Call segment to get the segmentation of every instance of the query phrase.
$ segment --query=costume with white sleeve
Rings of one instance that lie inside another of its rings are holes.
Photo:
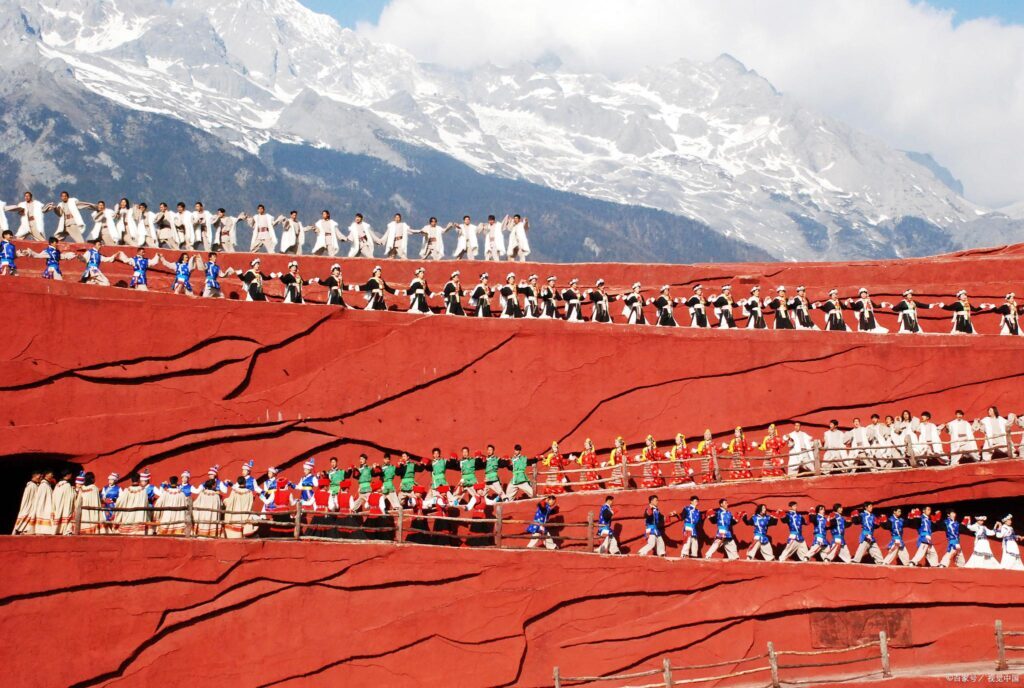
[[[385,258],[407,259],[407,255],[409,235],[411,231],[409,226],[404,222],[395,222],[393,221],[388,224],[384,239]]]
[[[505,255],[505,244],[503,230],[505,224],[488,220],[488,223],[480,225],[480,230],[484,235],[485,248],[484,251],[484,259],[498,261]]]
[[[29,235],[38,240],[45,240],[45,230],[43,208],[43,204],[38,201],[35,200],[31,201],[22,201],[16,205],[21,211],[21,216],[19,228],[15,233],[15,238],[22,238]]]
[[[823,443],[822,468],[823,472],[853,468],[855,463],[851,460],[851,454],[846,447],[848,434],[838,428],[825,431],[823,435]]]
[[[978,460],[978,446],[972,425],[968,420],[955,418],[944,425],[950,437],[950,465],[956,465],[963,459]]]
[[[794,431],[785,436],[788,441],[790,446],[790,451],[788,465],[788,475],[795,476],[802,470],[813,469],[813,440],[808,433],[801,431]]]
[[[984,443],[982,447],[981,456],[983,461],[990,461],[996,452],[1006,453],[1006,438],[1008,426],[1006,418],[1001,417],[993,417],[987,416],[974,422],[973,429],[977,431],[983,431],[985,436]]]
[[[851,306],[853,310],[857,312],[858,318],[858,331],[862,332],[881,333],[888,333],[888,329],[883,327],[878,324],[874,313],[876,306],[871,300],[866,289],[861,289],[859,293],[859,298],[853,301]]]
[[[280,243],[280,251],[283,253],[291,252],[295,255],[302,255],[302,249],[305,239],[305,234],[306,228],[298,219],[294,220],[290,217],[279,219],[282,226],[282,231]]]
[[[116,221],[115,210],[106,207],[102,212],[98,210],[92,213],[92,217],[94,222],[94,227],[88,239],[91,241],[102,238],[105,242],[120,243],[122,238],[121,229]]]
[[[54,211],[58,216],[58,225],[54,235],[58,239],[69,236],[74,240],[80,242],[84,240],[85,223],[80,212],[79,202],[78,198],[70,197],[67,202],[60,202],[54,206]],[[7,227],[0,227],[1,230]]]
[[[462,259],[475,260],[479,249],[477,234],[478,230],[477,225],[472,224],[463,223],[455,227],[458,234],[458,238],[453,257],[457,259]]]
[[[522,261],[529,255],[531,251],[527,235],[529,228],[529,224],[528,220],[524,219],[512,226],[509,237],[507,252],[509,260],[514,260],[517,258]]]
[[[366,221],[354,222],[348,226],[349,233],[348,240],[350,242],[349,257],[373,257],[374,253],[374,246],[378,241],[371,227]]]
[[[1024,571],[1024,567],[1017,541],[1017,537],[1011,523],[1006,523],[1013,517],[1007,516],[1001,524],[997,524],[996,533],[996,537],[1000,539],[1002,543],[1002,557],[1000,561],[1000,568],[1007,570],[1011,570]]]
[[[274,220],[268,213],[264,212],[246,218],[247,223],[253,228],[252,237],[250,245],[250,252],[256,252],[261,246],[265,249],[267,253],[275,253],[275,247],[277,243],[276,235],[273,228]]]
[[[316,239],[313,248],[313,253],[319,255],[326,253],[332,257],[337,254],[339,247],[338,241],[340,234],[340,228],[337,222],[332,219],[320,219],[315,224]]]
[[[966,526],[975,535],[973,552],[965,564],[965,568],[999,569],[1000,565],[992,551],[989,538],[995,537],[996,531],[985,526],[985,519],[981,518]]]

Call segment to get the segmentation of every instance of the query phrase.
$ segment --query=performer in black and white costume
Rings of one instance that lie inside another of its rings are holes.
[[[767,329],[767,325],[764,318],[763,307],[760,296],[760,287],[756,285],[750,288],[750,297],[741,302],[743,308],[747,315],[747,329]]]
[[[670,285],[664,285],[661,289],[658,297],[653,299],[649,299],[647,303],[656,307],[657,311],[657,325],[665,327],[674,327],[678,326],[673,314],[674,306],[674,301],[671,296],[670,291]]]
[[[589,299],[592,305],[591,322],[606,323],[612,323],[613,321],[610,311],[610,302],[615,300],[616,297],[607,293],[604,279],[598,279],[594,288],[589,290],[585,293],[585,297]]]
[[[882,303],[880,307],[889,308],[899,317],[899,326],[898,333],[922,333],[918,317],[918,310],[921,308],[930,308],[929,304],[919,302],[914,299],[914,293],[912,289],[908,289],[903,292],[903,300],[896,305]]]
[[[548,276],[546,285],[540,289],[539,294],[541,312],[539,317],[542,319],[551,319],[558,318],[558,311],[556,301],[561,296],[555,286],[557,279],[555,276]]]
[[[956,296],[957,300],[953,303],[948,305],[941,303],[934,304],[934,307],[953,312],[953,325],[951,331],[954,334],[975,334],[976,332],[971,319],[972,314],[980,313],[986,309],[979,307],[975,307],[970,304],[966,290],[962,289],[957,292]]]
[[[299,264],[296,260],[288,263],[288,272],[274,274],[285,286],[284,299],[284,303],[304,303],[302,287],[314,283],[316,280],[303,280],[299,272]]]
[[[297,210],[292,210],[288,217],[280,216],[274,220],[274,225],[281,224],[282,230],[280,244],[280,251],[283,253],[291,253],[298,256],[302,256],[302,249],[305,239],[306,227],[299,221]],[[331,253],[332,258],[335,254]]]
[[[777,295],[774,299],[768,300],[764,304],[766,308],[771,308],[774,312],[774,321],[773,326],[775,330],[784,329],[790,330],[795,328],[789,308],[789,302],[784,285],[776,288]]]
[[[688,308],[691,321],[690,328],[708,328],[709,324],[706,310],[708,305],[707,300],[704,298],[702,285],[698,284],[693,287],[693,296],[686,300],[685,304]]]
[[[719,329],[734,329],[736,326],[734,316],[734,310],[736,303],[733,299],[731,291],[731,285],[724,285],[721,289],[721,295],[713,296],[709,300],[709,304],[713,306],[719,321]]]
[[[523,317],[527,319],[533,319],[539,317],[540,313],[540,309],[538,303],[538,275],[534,274],[530,276],[527,283],[520,282],[517,289],[518,293],[524,296],[523,309]]]
[[[371,277],[365,284],[361,286],[355,285],[350,287],[350,290],[364,292],[367,303],[363,310],[372,310],[383,311],[387,310],[384,293],[396,294],[396,290],[389,286],[382,278],[382,269],[379,265],[374,267]]]
[[[430,291],[425,282],[425,269],[419,266],[414,273],[414,277],[406,291],[410,301],[409,312],[431,315],[432,313],[427,301]]]
[[[395,213],[393,219],[387,226],[383,241],[385,254],[385,258],[406,259],[408,250],[408,240],[412,229],[404,222],[400,213]]]
[[[316,237],[312,251],[313,255],[322,255],[326,254],[332,257],[337,255],[339,248],[339,241],[346,241],[347,237],[342,236],[340,230],[338,223],[331,218],[331,214],[328,210],[324,209],[321,214],[321,218],[315,223],[313,227]]]
[[[641,284],[637,282],[632,285],[630,293],[622,297],[623,305],[623,314],[626,318],[627,324],[647,324],[643,311],[644,301],[641,291]]]
[[[470,295],[470,304],[473,310],[472,315],[476,317],[491,317],[490,300],[494,293],[494,289],[489,286],[489,274],[485,272],[480,275],[480,281],[473,290]]]
[[[445,285],[443,289],[443,294],[445,305],[445,314],[452,315],[464,316],[465,314],[461,301],[464,291],[461,286],[460,281],[460,271],[454,271],[451,275],[450,279]]]
[[[812,307],[821,310],[825,315],[825,329],[829,331],[849,331],[849,328],[844,319],[843,314],[843,305],[839,297],[837,289],[833,288],[828,293],[829,299],[823,303],[814,303]]]
[[[561,292],[560,299],[566,302],[565,320],[569,322],[584,322],[581,310],[581,299],[577,287],[579,281],[578,278],[571,278],[568,288]]]
[[[349,233],[347,239],[350,242],[349,257],[374,257],[374,245],[381,242],[375,235],[371,226],[365,222],[362,213],[355,213],[354,220],[348,227]],[[377,307],[372,310],[379,310]]]
[[[866,288],[860,288],[857,300],[847,299],[847,305],[857,312],[859,332],[869,332],[879,334],[888,333],[888,329],[879,325],[875,317],[874,311],[877,306],[873,303]]]
[[[343,298],[343,293],[345,286],[342,279],[342,269],[340,264],[336,263],[331,266],[330,275],[324,279],[314,278],[318,283],[328,288],[327,304],[338,306],[344,308],[348,307]]]
[[[519,291],[516,281],[516,277],[514,273],[509,273],[506,278],[506,283],[498,290],[501,306],[501,318],[519,318],[523,317],[523,313],[519,303],[518,295]]]
[[[982,308],[987,308],[1002,315],[1000,335],[1019,336],[1022,334],[1019,322],[1019,315],[1024,312],[1024,307],[1019,307],[1015,299],[1015,293],[1010,292],[1006,295],[1003,304],[996,306],[993,304],[982,304]]]
[[[812,321],[810,314],[811,305],[809,300],[806,295],[806,288],[802,285],[797,287],[797,295],[790,302],[789,306],[793,316],[794,325],[796,329],[804,329],[817,330],[821,329]]]
[[[245,284],[246,294],[246,301],[267,301],[263,288],[263,284],[264,280],[271,279],[271,275],[265,274],[261,272],[262,263],[260,258],[256,258],[251,261],[249,269],[239,275],[239,279]]]

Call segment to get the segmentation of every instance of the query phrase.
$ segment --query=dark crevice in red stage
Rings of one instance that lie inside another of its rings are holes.
[[[18,513],[23,492],[33,473],[37,471],[53,471],[56,480],[61,481],[64,472],[69,472],[75,477],[82,469],[82,465],[71,460],[70,456],[59,454],[25,454],[0,456],[0,463],[4,471],[3,479],[0,483],[0,532],[7,534],[12,531]],[[97,482],[104,482],[107,476],[97,477]]]

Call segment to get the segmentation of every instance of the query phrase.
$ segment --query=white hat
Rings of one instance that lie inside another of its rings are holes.
[[[249,461],[245,462],[243,462],[242,467],[243,470],[251,471],[251,470],[254,466],[254,461],[255,460],[251,459]]]
[[[489,277],[489,274],[486,272],[482,273],[481,273],[479,277],[481,280],[490,278]]]
[[[303,463],[303,467],[306,469],[312,470],[314,466],[315,462],[315,458],[311,457]]]
[[[641,283],[639,282],[634,282],[631,288],[633,289],[637,289],[641,287]]]
[[[506,280],[511,279],[515,277],[515,273],[511,272],[507,274],[506,279]]]
[[[1015,297],[1015,293],[1013,292],[1009,292],[1008,294],[1007,292],[1005,299],[1008,300],[1012,299]]]
[[[189,470],[187,469],[186,469],[181,472],[181,477],[187,481],[187,480],[191,478],[191,474]]]
[[[121,478],[120,477],[116,472],[114,473],[109,474],[108,479],[109,480],[117,481]]]
[[[868,289],[867,289],[863,287],[859,289],[858,294],[865,294],[869,293]]]
[[[829,290],[828,294],[830,295],[828,296],[838,296],[838,289],[833,288]]]
[[[210,467],[208,471],[208,475],[214,476],[218,476],[220,466],[217,464],[213,465],[215,466]]]
[[[721,287],[722,292],[723,291],[727,291],[727,290],[731,291],[731,285],[725,285]]]
[[[776,292],[779,293],[786,291],[786,287],[784,286],[780,286],[776,288]]]
[[[797,291],[805,291],[806,289],[807,288],[803,285],[801,285],[796,288]]]
[[[539,278],[537,274],[531,274],[528,279],[532,281],[533,280],[538,280]]]
[[[912,295],[914,293],[912,289],[908,289],[903,292],[903,296],[908,297]]]
[[[702,290],[702,285],[698,284],[692,287],[692,290],[695,291]]]
[[[548,282],[556,281],[558,279],[554,276],[549,276],[547,279]]]
[[[670,285],[666,285],[663,285],[660,290],[662,292],[668,291],[670,289]]]
[[[294,266],[294,267],[298,267],[299,263],[298,262],[293,260],[288,263],[288,267],[290,268]]]
[[[956,294],[957,298],[958,297],[967,295],[967,291],[964,289],[960,289]]]
[[[580,281],[579,280],[578,278],[572,278],[571,280],[570,278],[569,284],[572,285],[576,284]]]
[[[278,473],[278,469],[274,466],[270,466],[267,470],[268,475],[273,475]]]
[[[603,278],[596,280],[596,286],[602,286],[605,284],[605,280]]]
[[[418,267],[414,272],[414,274],[420,274],[425,272],[425,268],[423,267]]]
[[[373,272],[378,272],[382,271],[382,267],[380,265],[376,265],[373,269],[372,273]]]
[[[752,293],[760,290],[760,286],[759,285],[755,285],[751,287],[750,292]]]
[[[338,263],[333,263],[331,267],[331,271],[335,270],[336,269],[340,271],[343,267]]]
[[[261,263],[261,259],[257,257],[258,258],[254,258],[250,263],[251,268],[252,267],[259,263]]]
[[[460,276],[460,271],[457,270],[451,273],[451,279],[453,279],[456,277]]]
[[[140,471],[139,476],[141,480],[150,481],[151,474],[148,468],[145,468]]]

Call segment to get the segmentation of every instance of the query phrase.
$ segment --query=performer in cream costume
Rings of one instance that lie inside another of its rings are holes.
[[[418,230],[411,230],[424,235],[424,241],[420,253],[421,258],[427,260],[441,260],[444,256],[443,234],[452,227],[451,223],[442,228],[438,224],[436,217],[431,217],[427,225]]]
[[[326,209],[321,212],[321,218],[314,224],[313,229],[316,235],[312,253],[316,255],[328,255],[332,257],[337,255],[339,248],[339,239],[343,241],[348,240],[341,235],[339,226],[337,222],[331,219],[331,213]]]
[[[133,209],[132,214],[138,235],[141,235],[139,246],[145,246],[156,248],[159,246],[156,222],[156,213],[150,211],[146,203],[139,203]]]
[[[280,243],[280,249],[281,253],[290,253],[298,256],[302,255],[302,248],[305,238],[306,227],[299,221],[297,211],[294,210],[290,212],[288,217],[278,216],[273,223],[282,225],[282,231]],[[335,242],[335,253],[337,244]],[[329,255],[334,256],[334,252]]]
[[[512,224],[510,231],[507,252],[509,260],[514,260],[525,261],[527,257],[531,252],[527,234],[529,230],[529,222],[528,218],[522,218],[518,215],[513,215]]]
[[[223,251],[234,252],[237,242],[237,233],[236,226],[238,222],[245,219],[244,213],[234,216],[229,216],[224,208],[218,208],[214,223],[214,228],[217,234],[217,246]]]
[[[3,210],[15,212],[20,215],[20,223],[14,237],[19,239],[28,236],[39,241],[45,241],[44,208],[43,204],[35,200],[32,192],[25,192],[23,201],[13,206],[5,206]],[[5,225],[1,229],[8,229]]]
[[[408,245],[409,236],[412,231],[408,224],[404,222],[400,213],[396,213],[390,223],[388,223],[386,232],[383,239],[385,258],[407,259]]]
[[[497,222],[494,215],[489,215],[487,222],[479,226],[479,230],[484,238],[484,260],[499,261],[505,254],[505,244],[503,230],[506,228],[509,221],[507,214],[501,223]]]
[[[59,217],[58,224],[54,236],[61,240],[68,237],[76,243],[85,243],[85,222],[81,214],[81,208],[94,209],[94,204],[84,203],[73,197],[66,191],[62,191],[60,195],[60,202],[46,206]]]
[[[787,471],[789,476],[795,476],[802,470],[813,470],[814,466],[813,451],[813,440],[809,434],[801,430],[801,423],[795,422],[793,431],[784,436],[790,446],[790,450]]]
[[[348,226],[349,234],[347,240],[350,242],[349,257],[373,257],[374,253],[374,245],[380,241],[374,234],[371,226],[365,222],[362,214],[356,213],[354,221]]]
[[[996,531],[985,526],[987,516],[979,516],[966,526],[975,536],[973,551],[964,568],[998,569],[1000,566],[992,551],[989,538],[995,537]]]
[[[476,260],[479,246],[477,237],[478,227],[472,224],[470,215],[465,215],[463,219],[462,223],[456,227],[458,238],[455,250],[453,256],[456,259]]]
[[[1006,454],[1007,450],[1006,438],[1009,425],[1007,419],[1000,416],[997,408],[993,406],[988,408],[986,417],[976,420],[973,425],[973,430],[984,432],[985,437],[981,455],[983,461],[990,461],[996,452]]]
[[[114,210],[115,219],[122,244],[139,247],[145,244],[145,234],[138,231],[134,210],[130,202],[127,198],[122,198]]]
[[[214,226],[216,219],[214,215],[207,210],[202,202],[195,202],[192,215],[194,236],[193,235],[194,243],[202,242],[203,249],[207,251],[213,250],[217,245],[217,232]]]
[[[121,240],[120,228],[116,220],[115,212],[111,209],[107,208],[104,201],[98,201],[96,205],[96,209],[92,214],[92,218],[94,222],[93,230],[88,237],[90,241],[94,241],[98,239],[103,243],[109,245],[119,244]]]
[[[971,423],[964,419],[964,412],[958,409],[955,413],[955,418],[943,425],[949,435],[950,445],[950,465],[956,465],[963,459],[978,460],[978,446]]]
[[[275,248],[277,241],[273,226],[273,218],[267,213],[264,205],[261,204],[257,206],[257,213],[253,216],[245,216],[245,221],[253,228],[253,232],[250,247],[250,252],[258,252],[260,247],[264,248],[266,252],[271,254],[275,253]]]

